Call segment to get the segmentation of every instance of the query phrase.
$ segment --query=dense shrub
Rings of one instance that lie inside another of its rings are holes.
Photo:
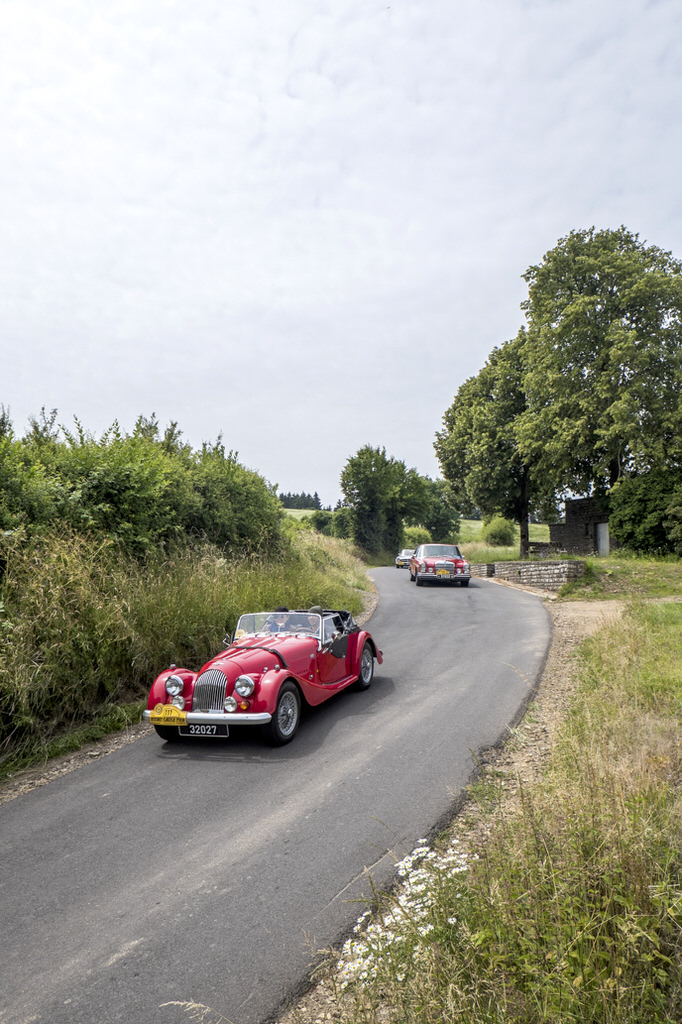
[[[326,510],[313,510],[308,518],[313,528],[318,532],[327,535],[332,535],[333,512]]]
[[[512,522],[500,516],[496,516],[484,524],[481,530],[481,537],[484,542],[490,546],[503,547],[508,547],[514,544],[515,536],[515,527]]]
[[[419,526],[410,526],[405,528],[404,535],[404,546],[410,548],[414,549],[421,544],[431,542],[433,538],[426,528]]]
[[[352,509],[346,506],[342,506],[334,510],[332,522],[331,533],[334,537],[345,539],[349,539],[353,537],[354,521],[354,514]]]
[[[65,430],[62,442],[50,431],[34,430],[21,440],[8,435],[0,439],[0,529],[13,530],[24,527],[30,534],[59,522],[78,533],[94,533],[115,539],[139,557],[153,548],[184,537],[201,538],[230,551],[254,551],[274,553],[281,549],[282,510],[273,489],[260,475],[241,466],[233,452],[226,453],[221,440],[196,452],[180,443],[177,429],[161,437],[154,422],[139,420],[133,435],[125,435],[115,424],[97,440],[78,425],[73,434]]]
[[[657,554],[682,553],[682,471],[673,469],[652,471],[637,477],[626,478],[618,482],[610,492],[610,529],[616,542],[622,546],[644,553]]]

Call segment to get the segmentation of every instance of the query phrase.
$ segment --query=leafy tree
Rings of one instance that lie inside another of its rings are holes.
[[[403,518],[413,516],[423,503],[424,497],[423,478],[413,469],[408,470],[403,462],[387,456],[384,448],[376,448],[366,445],[347,461],[341,475],[341,485],[347,506],[353,510],[353,539],[362,549],[371,554],[379,554],[383,551],[399,550],[402,542]]]
[[[522,555],[528,550],[527,515],[535,511],[550,515],[559,499],[570,493],[606,493],[618,481],[647,472],[682,467],[682,265],[668,253],[642,243],[623,227],[615,231],[593,229],[572,232],[523,275],[529,286],[528,300],[522,305],[528,321],[515,340],[495,349],[478,375],[463,383],[444,419],[444,430],[437,435],[436,448],[444,474],[464,510],[469,502],[486,515],[497,513],[520,522]]]
[[[444,476],[450,485],[455,501],[463,508],[474,506],[485,515],[499,514],[520,523],[520,555],[527,556],[529,543],[528,524],[530,513],[549,502],[550,491],[545,481],[534,472],[531,460],[522,454],[517,437],[519,419],[526,409],[524,378],[526,362],[525,333],[522,329],[515,339],[493,350],[482,370],[460,387],[451,406],[444,415],[444,429],[437,434],[435,447]]]
[[[522,415],[517,434],[524,456],[536,471],[551,480],[557,490],[568,489],[576,493],[604,492],[621,478],[657,467],[682,464],[682,264],[666,251],[643,243],[623,227],[616,230],[584,230],[571,232],[523,275],[529,286],[528,300],[523,305],[528,323],[524,382],[528,408]]]
[[[439,540],[456,539],[458,535],[461,521],[461,517],[454,501],[452,489],[448,482],[440,479],[434,480],[428,477],[422,477],[424,495],[422,506],[407,522],[412,526],[422,526],[428,534],[428,540],[435,538]]]
[[[5,408],[4,404],[0,403],[0,439],[7,437],[11,437],[13,433],[13,429],[9,407]]]

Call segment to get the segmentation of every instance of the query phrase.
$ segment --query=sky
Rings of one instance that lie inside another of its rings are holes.
[[[176,424],[193,448],[218,440],[281,491],[314,493],[333,506],[341,495],[339,478],[348,459],[367,443],[433,479],[441,475],[432,444],[458,387],[523,325],[524,272],[573,229],[624,227],[682,259],[682,4],[677,0],[194,0],[0,0],[0,400],[20,437],[41,408],[58,410],[58,423],[100,436],[116,421],[128,433],[140,415]]]

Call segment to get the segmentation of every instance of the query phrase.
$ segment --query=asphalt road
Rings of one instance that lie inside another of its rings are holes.
[[[476,751],[496,743],[519,714],[541,672],[550,638],[550,621],[544,604],[533,595],[477,579],[467,588],[419,587],[409,582],[407,571],[389,568],[372,571],[382,599],[368,627],[386,655],[369,692],[346,692],[307,715],[293,743],[280,749],[267,748],[255,732],[225,740],[164,744],[155,733],[0,807],[0,1024],[185,1024],[190,1018],[180,1004],[194,1000],[237,1024],[262,1023],[302,981],[317,951],[346,934],[363,908],[354,901],[370,891],[368,874],[377,886],[390,882],[395,863],[450,815],[474,769]]]

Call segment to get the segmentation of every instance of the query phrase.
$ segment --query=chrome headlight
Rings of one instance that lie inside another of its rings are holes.
[[[181,710],[185,709],[185,700],[183,696],[177,695],[172,698],[171,704]]]
[[[242,697],[249,697],[254,692],[255,686],[254,680],[250,676],[242,675],[237,678],[234,689],[237,694]]]
[[[167,694],[173,697],[177,696],[181,694],[184,686],[183,680],[178,675],[170,675],[166,681],[165,686]]]
[[[235,698],[231,696],[227,696],[224,701],[224,710],[227,712],[234,712],[237,710],[238,704]]]

